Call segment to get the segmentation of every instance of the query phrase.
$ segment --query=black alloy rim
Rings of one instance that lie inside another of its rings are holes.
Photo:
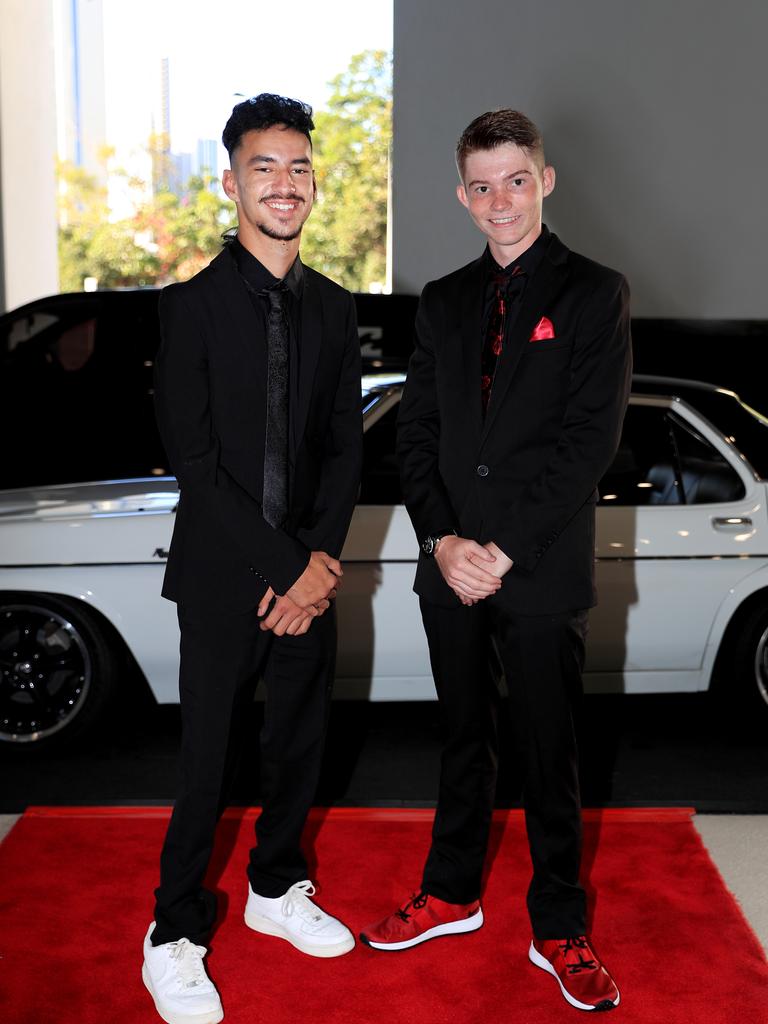
[[[92,668],[88,650],[78,630],[64,617],[51,609],[35,605],[14,604],[4,606],[0,612],[0,743],[33,743],[66,729],[82,709],[91,686]]]

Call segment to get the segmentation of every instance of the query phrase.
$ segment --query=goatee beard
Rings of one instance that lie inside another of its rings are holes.
[[[258,229],[266,236],[276,240],[285,241],[290,241],[295,239],[300,236],[303,225],[291,233],[287,234],[282,233],[263,224],[259,224]]]

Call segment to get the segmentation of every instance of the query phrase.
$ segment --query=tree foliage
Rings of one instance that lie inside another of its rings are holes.
[[[60,287],[65,291],[81,291],[86,277],[96,278],[99,288],[149,285],[187,279],[207,265],[221,247],[221,233],[232,224],[233,212],[229,203],[215,191],[216,178],[194,176],[190,178],[180,196],[164,189],[138,201],[133,216],[111,221],[106,192],[94,178],[72,164],[60,164],[59,169],[59,257]],[[138,195],[146,195],[148,191],[144,183],[134,182]]]
[[[304,261],[352,290],[367,291],[371,285],[385,286],[387,276],[387,227],[389,171],[392,132],[391,61],[386,51],[367,51],[352,58],[349,69],[332,80],[328,109],[317,113],[314,137],[314,158],[318,187],[318,203],[303,232],[301,250]]]
[[[234,224],[236,211],[210,176],[192,176],[176,194],[167,187],[171,180],[167,140],[156,134],[147,145],[153,182],[140,182],[119,171],[136,198],[134,214],[122,219],[111,219],[107,191],[94,176],[66,161],[58,164],[60,286],[63,291],[81,291],[85,278],[95,278],[100,288],[158,284],[187,279],[204,267],[220,251],[222,233]],[[391,60],[385,51],[367,51],[352,58],[348,69],[331,80],[328,108],[315,114],[314,154],[319,200],[305,227],[301,244],[302,260],[354,291],[384,286],[387,274],[387,221],[391,123]]]
[[[106,188],[101,186],[95,176],[68,162],[58,164],[59,198],[59,222],[58,245],[60,288],[64,291],[82,291],[85,278],[95,278],[101,288],[152,283],[156,276],[156,268],[151,252],[136,243],[135,230],[129,222],[110,222]]]

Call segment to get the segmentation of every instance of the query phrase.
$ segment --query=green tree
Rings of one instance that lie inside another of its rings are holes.
[[[181,196],[166,190],[160,191],[137,211],[134,221],[140,236],[151,238],[157,264],[156,281],[162,284],[175,280],[186,280],[205,267],[220,250],[222,232],[234,224],[235,210],[231,203],[220,195],[217,186],[219,179],[207,175],[190,177]]]
[[[100,288],[152,282],[155,272],[154,261],[150,252],[136,244],[131,224],[124,222],[110,223],[106,188],[100,185],[95,177],[69,162],[60,162],[57,167],[59,190],[58,200],[59,222],[58,245],[60,288],[64,291],[82,291],[85,277],[97,278]]]
[[[302,234],[302,258],[309,264],[352,290],[367,291],[372,284],[385,285],[387,272],[387,227],[389,172],[392,132],[392,111],[391,58],[384,50],[370,50],[354,56],[348,69],[330,82],[331,92],[327,109],[315,115],[314,157],[318,187],[318,203]]]
[[[126,219],[110,221],[106,189],[100,186],[96,178],[70,163],[61,163],[58,168],[59,192],[59,266],[60,286],[63,291],[81,291],[85,277],[95,278],[100,288],[161,284],[186,279],[205,267],[221,249],[221,233],[233,223],[233,207],[219,195],[216,178],[194,176],[187,183],[181,197],[165,189],[138,201],[135,213]],[[130,183],[138,196],[146,196],[148,190],[145,183],[134,179]]]

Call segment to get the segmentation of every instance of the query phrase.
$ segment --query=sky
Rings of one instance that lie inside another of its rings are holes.
[[[170,59],[171,143],[173,152],[194,152],[197,139],[219,138],[239,92],[246,97],[265,91],[285,94],[310,103],[316,109],[322,109],[328,97],[327,81],[347,68],[351,57],[364,49],[392,49],[392,0],[293,0],[289,3],[238,0],[103,0],[107,131],[108,143],[122,150],[144,145],[152,129],[152,114],[159,111],[161,57]]]

